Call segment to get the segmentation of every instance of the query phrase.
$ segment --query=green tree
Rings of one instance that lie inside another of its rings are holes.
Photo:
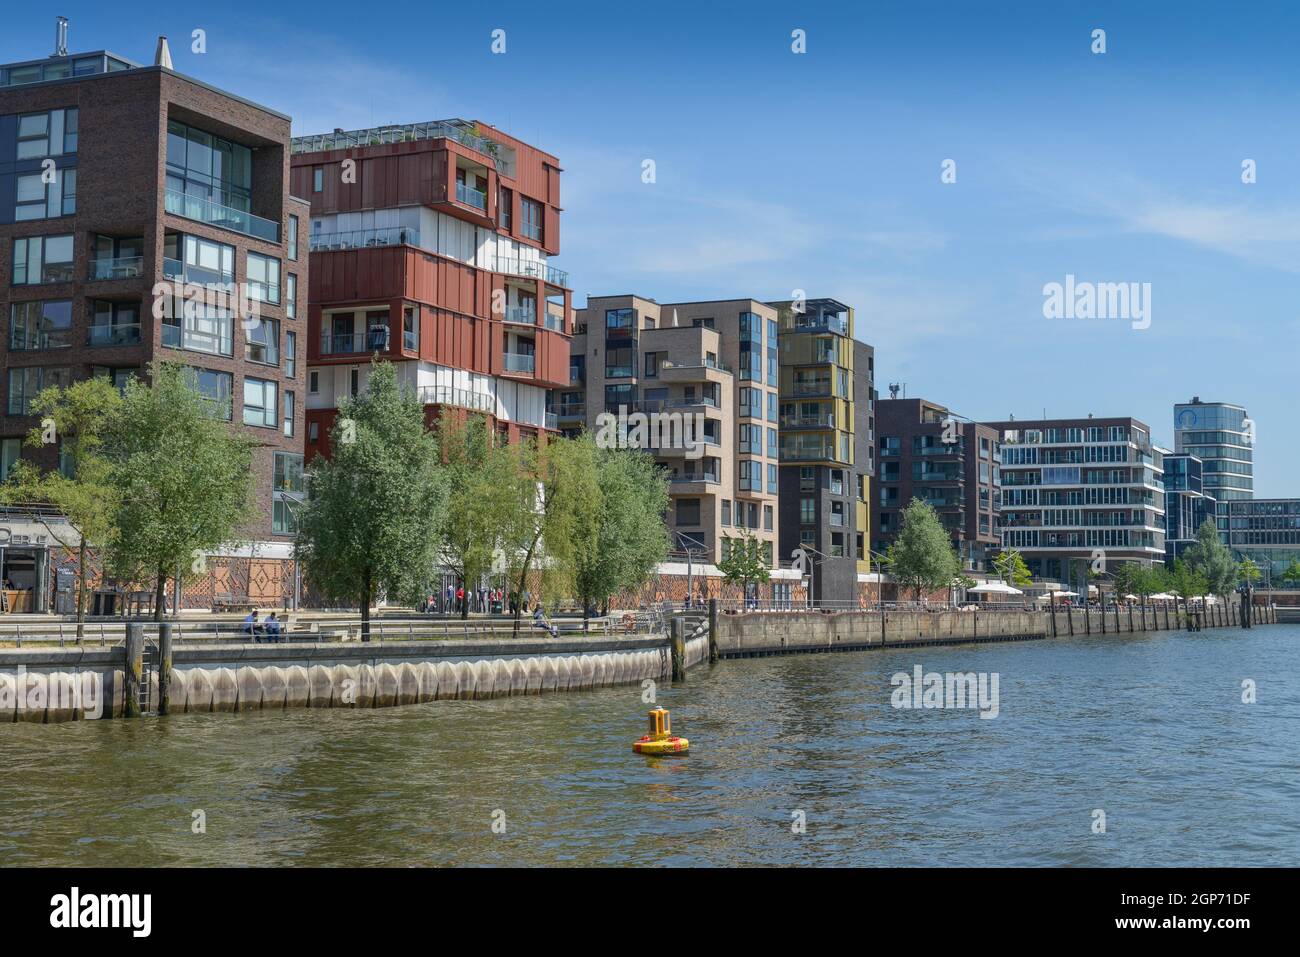
[[[1242,559],[1236,567],[1235,581],[1253,586],[1255,582],[1262,578],[1262,573],[1259,567],[1254,561],[1247,559]]]
[[[1195,543],[1188,547],[1183,557],[1191,568],[1203,576],[1209,593],[1225,597],[1234,589],[1236,572],[1231,551],[1222,543],[1214,520],[1207,518],[1197,530]]]
[[[566,593],[573,585],[577,555],[589,547],[595,532],[593,524],[581,521],[581,514],[599,497],[593,444],[562,438],[551,438],[543,443],[531,441],[509,446],[516,459],[515,480],[511,488],[502,490],[508,504],[506,555],[515,570],[517,601],[512,632],[517,636],[530,573],[535,565],[541,569],[541,598],[545,604]]]
[[[28,459],[19,462],[0,489],[0,500],[7,504],[42,503],[56,507],[77,530],[78,575],[77,580],[76,633],[79,642],[84,636],[88,571],[88,553],[91,548],[102,548],[108,542],[116,499],[115,488],[109,481],[110,463],[102,451],[104,433],[121,410],[121,394],[107,378],[95,376],[63,388],[56,387],[42,390],[31,403],[32,414],[41,418],[41,425],[31,430],[25,444],[38,448],[51,444],[46,439],[58,441],[65,469],[44,471]],[[53,538],[68,548],[53,525],[45,524]]]
[[[399,387],[392,364],[373,361],[366,392],[357,397],[343,399],[331,435],[331,459],[317,459],[307,473],[308,498],[300,513],[297,553],[309,578],[329,598],[356,602],[361,609],[361,640],[370,640],[370,605],[380,594],[413,600],[429,579],[435,564],[445,499],[444,481],[433,436],[425,430],[423,405],[411,390]]]
[[[1138,580],[1141,576],[1143,570],[1141,564],[1134,562],[1124,562],[1117,565],[1112,575],[1112,582],[1116,599],[1129,595],[1141,595]]]
[[[1008,549],[1000,552],[993,560],[993,567],[1004,583],[1016,588],[1023,589],[1029,586],[1032,582],[1032,576],[1020,552],[1014,549]]]
[[[633,449],[594,449],[599,499],[580,513],[580,521],[594,525],[594,532],[581,536],[582,546],[575,551],[575,587],[582,604],[585,630],[590,607],[604,604],[619,590],[638,588],[649,580],[669,549],[669,539],[663,516],[669,506],[668,483],[665,473],[650,456]],[[595,443],[588,435],[577,441]]]
[[[750,598],[751,586],[768,582],[770,578],[769,561],[763,542],[746,529],[742,529],[740,536],[723,535],[722,559],[716,564],[726,583],[740,586],[746,598]]]
[[[1169,591],[1182,601],[1184,611],[1186,612],[1188,599],[1204,595],[1208,589],[1208,584],[1204,576],[1189,563],[1183,559],[1176,559],[1172,567],[1167,573],[1167,587]]]
[[[961,572],[961,563],[948,535],[932,506],[915,497],[904,510],[900,530],[895,540],[888,548],[884,563],[899,584],[912,589],[915,601],[920,601],[923,592],[950,586],[955,577]]]
[[[454,572],[467,593],[490,571],[504,572],[503,549],[512,513],[503,492],[516,486],[517,459],[493,442],[493,434],[485,418],[476,414],[463,419],[453,414],[444,414],[438,421],[437,437],[446,489],[446,509],[439,542],[439,558],[442,565]],[[470,601],[462,606],[462,618],[467,618]],[[494,556],[499,562],[494,568]]]
[[[1280,580],[1288,582],[1294,585],[1300,582],[1300,559],[1293,558],[1290,564],[1282,572],[1279,576]]]
[[[103,447],[110,464],[106,478],[115,495],[107,544],[108,566],[118,578],[155,581],[155,617],[160,623],[164,619],[165,585],[168,573],[179,568],[196,568],[204,552],[235,540],[255,516],[251,499],[254,440],[237,433],[224,419],[225,415],[196,390],[193,369],[176,363],[154,361],[147,382],[132,378],[126,385],[120,408],[107,424]]]

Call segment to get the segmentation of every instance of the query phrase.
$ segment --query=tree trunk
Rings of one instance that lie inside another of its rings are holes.
[[[512,637],[518,638],[520,619],[524,604],[524,596],[528,573],[535,550],[540,539],[540,529],[532,541],[525,555],[520,574],[517,592],[518,597],[513,624]]]
[[[155,621],[160,624],[164,621],[166,570],[164,565],[160,563],[157,570],[155,597]]]
[[[367,570],[365,574],[362,600],[361,605],[361,642],[370,642],[370,606],[372,591],[371,573]]]
[[[76,617],[76,634],[79,645],[83,642],[85,627],[85,606],[87,575],[87,564],[86,559],[87,547],[84,536],[79,547],[78,591]]]
[[[469,610],[471,599],[467,575],[462,574],[460,577],[461,587],[464,593],[464,597],[461,603],[461,617],[463,621],[468,619]]]
[[[580,599],[582,603],[583,625],[583,631],[585,635],[588,631],[590,597],[584,594],[583,594]]]

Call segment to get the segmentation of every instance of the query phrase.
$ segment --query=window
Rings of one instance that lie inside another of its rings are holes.
[[[286,278],[286,299],[285,306],[287,319],[296,319],[297,315],[297,276],[294,274],[288,274]]]
[[[840,558],[845,557],[844,544],[844,532],[831,532],[830,556]]]
[[[229,373],[196,368],[191,371],[195,374],[190,386],[212,404],[212,414],[216,417],[229,422],[232,417],[232,386],[233,376]]]
[[[309,374],[309,394],[319,394],[319,371],[311,371]]]
[[[500,187],[499,194],[498,214],[500,226],[508,232],[511,228],[512,223],[513,203],[513,194],[511,190],[505,187]]]
[[[287,331],[285,337],[284,357],[285,361],[285,376],[291,380],[296,379],[296,333]]]
[[[72,329],[71,300],[39,300],[11,304],[11,314],[9,347],[11,351],[40,350],[66,348],[72,345]]]
[[[281,300],[280,287],[280,270],[281,264],[279,260],[249,252],[247,256],[247,281],[249,297],[269,304],[279,304]]]
[[[277,407],[277,390],[275,382],[248,377],[244,381],[244,397],[243,422],[247,425],[275,428],[278,424]]]
[[[606,331],[625,331],[629,332],[634,328],[635,312],[630,308],[606,310]]]
[[[13,257],[13,285],[24,285],[72,281],[74,264],[73,235],[69,235],[21,238],[15,239]]]
[[[323,191],[323,167],[317,166],[313,168],[313,192],[319,193]]]
[[[233,356],[233,320],[230,310],[209,307],[192,300],[185,301],[170,299],[165,301],[162,335],[162,345],[218,355]]]
[[[289,260],[294,261],[298,260],[298,252],[299,218],[291,214],[288,218],[287,255]]]
[[[627,347],[608,349],[606,355],[605,378],[628,377],[635,375],[635,347],[629,346]]]
[[[805,496],[800,499],[800,520],[801,524],[816,524],[816,498]]]
[[[773,531],[774,515],[773,507],[766,504],[763,508],[763,527],[765,531]]]
[[[229,288],[233,287],[235,276],[235,250],[233,246],[194,236],[169,233],[164,236],[164,275],[168,278],[182,278],[185,282]]]
[[[800,467],[800,491],[813,491],[816,487],[816,471],[814,467]]]
[[[296,520],[293,509],[304,498],[303,458],[302,454],[275,452],[273,464],[273,532],[280,534],[294,534],[296,530]]]
[[[319,436],[319,426],[318,422],[313,421],[308,424],[308,433],[309,441],[314,442],[318,440]]]
[[[58,169],[51,183],[46,183],[42,173],[24,174],[16,176],[16,197],[14,221],[27,221],[73,214],[76,210],[76,168]]]
[[[245,360],[271,365],[279,365],[279,330],[277,321],[265,319],[255,319],[245,322],[246,332]]]
[[[403,349],[410,351],[418,351],[419,345],[419,327],[417,313],[414,307],[406,306],[403,312]]]
[[[129,380],[137,375],[138,369],[134,367],[91,366],[91,375],[108,379],[119,392],[123,392]]]
[[[141,341],[141,328],[139,316],[139,306],[134,303],[123,303],[104,301],[91,301],[91,320],[88,336],[88,345],[93,346],[111,346],[134,345]]]
[[[658,376],[659,362],[659,354],[655,352],[648,352],[644,354],[644,374],[646,378],[654,378]]]
[[[844,515],[844,503],[839,501],[832,501],[830,504],[830,516],[829,521],[832,526],[842,526],[845,524]]]
[[[778,470],[775,464],[769,463],[767,466],[767,491],[772,494],[778,494]]]
[[[9,369],[8,386],[7,415],[29,415],[32,400],[45,388],[66,388],[70,383],[70,371],[68,367],[28,367]]]
[[[0,481],[6,480],[10,472],[20,459],[23,439],[19,438],[7,438],[0,441]]]
[[[50,157],[77,152],[78,109],[71,108],[24,115],[18,117],[16,160]]]
[[[169,121],[166,162],[166,189],[173,193],[245,212],[251,212],[251,150],[246,146],[240,145],[176,121]]]
[[[543,243],[543,212],[541,204],[525,197],[521,197],[522,236]]]
[[[696,498],[683,498],[676,501],[676,524],[680,526],[700,526],[700,500]]]
[[[286,437],[293,437],[294,433],[295,397],[294,392],[286,390],[284,394],[283,411],[283,432]]]
[[[721,526],[731,526],[731,501],[724,498],[721,502]]]

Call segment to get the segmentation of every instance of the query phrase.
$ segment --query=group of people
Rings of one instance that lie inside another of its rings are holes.
[[[501,587],[483,587],[466,589],[461,585],[448,584],[441,595],[429,594],[419,610],[424,613],[460,614],[465,612],[467,603],[469,613],[496,614],[507,612],[513,616],[520,607],[520,595],[513,591],[508,593]],[[526,612],[532,610],[533,602],[531,592],[524,591],[521,608]]]
[[[275,612],[271,612],[265,620],[259,622],[259,613],[254,609],[244,618],[243,629],[244,634],[257,644],[264,640],[268,642],[278,642],[283,641],[282,623],[277,617]]]

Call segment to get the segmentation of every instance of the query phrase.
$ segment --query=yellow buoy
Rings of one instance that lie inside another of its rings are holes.
[[[690,744],[687,739],[671,734],[670,712],[662,708],[656,708],[648,713],[649,721],[649,733],[634,742],[633,747],[635,753],[660,756],[665,755],[686,754]]]

